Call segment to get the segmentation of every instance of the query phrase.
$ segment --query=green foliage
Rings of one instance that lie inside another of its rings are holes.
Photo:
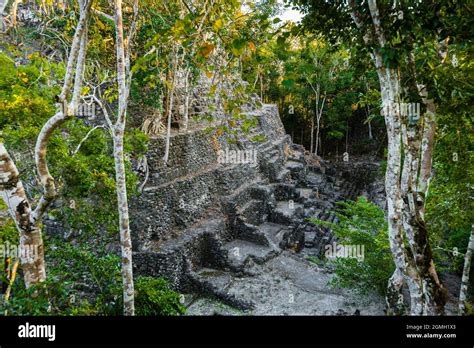
[[[168,282],[161,278],[143,277],[138,277],[135,282],[135,298],[136,314],[144,316],[169,315],[179,315],[185,313],[185,307],[180,302],[180,295],[172,290],[169,285]]]
[[[388,229],[383,210],[360,196],[357,201],[338,202],[341,207],[336,210],[336,214],[340,220],[336,223],[332,223],[311,218],[311,222],[331,228],[340,245],[359,245],[364,246],[364,259],[336,257],[332,262],[334,268],[334,276],[330,283],[334,286],[352,288],[364,294],[374,291],[384,295],[387,288],[387,283],[395,268],[390,250],[388,238]]]
[[[0,302],[0,316],[5,314],[14,316],[29,315],[67,315],[82,314],[83,310],[87,311],[89,306],[84,302],[80,306],[73,310],[70,303],[73,295],[68,283],[56,280],[49,279],[44,282],[34,285],[27,289],[24,286],[22,282],[14,282],[18,285],[13,288],[11,297],[8,303]]]
[[[120,263],[120,257],[112,253],[108,253],[103,249],[84,246],[75,246],[55,240],[54,244],[48,245],[48,279],[43,283],[25,289],[22,279],[17,278],[12,289],[12,295],[8,303],[0,303],[0,313],[7,311],[7,315],[121,315],[123,310],[122,299],[122,283]],[[179,315],[185,313],[185,308],[180,302],[180,295],[172,290],[166,280],[160,278],[144,277],[135,278],[136,302],[136,310],[138,315]]]
[[[62,203],[48,213],[57,219],[62,220],[66,228],[99,235],[101,227],[111,232],[117,231],[117,213],[115,195],[115,175],[112,138],[103,128],[95,129],[76,151],[79,145],[91,129],[83,120],[72,119],[65,126],[54,134],[48,146],[48,162],[52,174],[56,179]],[[16,66],[11,58],[6,53],[0,53],[0,124],[2,131],[1,135],[9,152],[14,156],[16,164],[22,174],[22,178],[27,181],[35,177],[36,171],[32,154],[37,136],[42,126],[55,112],[54,100],[59,91],[58,83],[64,74],[63,65],[53,63],[37,54],[30,55],[28,64]],[[147,137],[138,130],[129,130],[125,136],[125,152],[135,158],[145,153],[147,149]],[[128,194],[132,195],[136,193],[138,178],[132,170],[131,162],[127,160],[126,167]],[[37,186],[32,187],[33,200],[38,197],[40,193]],[[96,202],[93,208],[89,202]]]

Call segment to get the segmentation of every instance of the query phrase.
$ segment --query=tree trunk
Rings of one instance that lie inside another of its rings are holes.
[[[174,104],[174,99],[175,89],[178,61],[178,49],[176,45],[173,50],[173,54],[172,61],[173,59],[171,74],[171,87],[169,88],[169,92],[168,101],[169,101],[167,113],[167,132],[165,148],[165,153],[163,159],[165,165],[168,161],[169,157],[170,142],[171,132],[171,126],[172,116]]]
[[[167,161],[168,163],[170,146],[171,128],[172,112],[173,108],[174,98],[174,86],[170,89],[169,102],[169,103],[167,115],[167,131],[165,149],[165,153],[163,159],[163,160],[166,165]]]
[[[389,234],[389,241],[397,272],[390,280],[387,299],[389,311],[397,312],[401,295],[400,274],[402,274],[410,292],[411,315],[443,314],[447,293],[440,283],[434,265],[424,217],[424,200],[426,181],[431,172],[431,159],[434,137],[430,137],[434,129],[429,113],[424,124],[425,130],[421,131],[419,125],[411,125],[400,112],[401,94],[399,84],[400,79],[397,67],[389,67],[384,65],[380,49],[386,47],[386,41],[382,28],[378,6],[375,0],[369,0],[368,5],[373,26],[368,29],[361,21],[354,0],[350,0],[348,4],[352,10],[351,17],[359,29],[363,31],[363,39],[368,47],[374,47],[371,53],[379,79],[382,99],[382,112],[387,127],[388,143],[387,169],[385,180]],[[425,169],[420,170],[419,163],[425,163]],[[420,152],[421,143],[426,144]]]
[[[132,248],[129,221],[129,216],[128,205],[124,159],[123,138],[123,130],[118,129],[114,133],[113,139],[114,141],[114,155],[116,174],[116,181],[117,199],[119,215],[119,224],[121,245],[122,263],[123,296],[124,308],[124,315],[134,315],[134,288],[133,275],[132,252]]]
[[[467,249],[465,256],[461,285],[459,299],[459,312],[461,315],[465,314],[466,308],[465,308],[467,289],[468,289],[470,269],[471,265],[471,261],[474,248],[474,225],[472,225],[472,228]]]
[[[311,119],[311,123],[310,146],[310,153],[313,153],[314,137],[314,126],[315,116],[313,115]],[[317,153],[317,150],[316,151]]]
[[[389,280],[386,298],[387,305],[389,310],[387,314],[390,315],[402,315],[405,313],[405,309],[404,298],[402,292],[404,284],[404,277],[399,268],[397,267]]]
[[[385,183],[387,200],[390,245],[398,271],[403,275],[410,291],[411,315],[430,315],[443,313],[446,296],[445,291],[439,281],[432,258],[432,253],[423,214],[424,209],[423,192],[418,191],[416,185],[416,179],[419,175],[420,149],[421,136],[416,126],[410,126],[405,118],[400,114],[400,108],[395,105],[401,101],[398,80],[398,75],[396,70],[381,67],[381,57],[375,52],[377,70],[381,84],[382,106],[387,128],[388,140],[388,153],[386,179]],[[393,295],[388,300],[399,299],[394,293],[401,290],[389,282],[389,293]],[[399,307],[398,300],[389,304],[389,310],[396,312]],[[405,237],[410,248],[405,248],[404,241]],[[427,151],[432,148],[433,144],[427,144]],[[402,150],[404,155],[402,162]]]
[[[189,84],[190,68],[186,69],[185,78],[185,94],[184,113],[184,128],[186,132],[188,128],[189,118],[189,109],[190,91]]]
[[[371,123],[370,119],[368,122],[368,136],[371,141],[373,138]]]
[[[41,230],[33,220],[32,211],[16,166],[2,143],[0,143],[0,196],[8,207],[9,214],[13,219],[20,234],[20,240],[21,262],[24,275],[25,285],[27,288],[36,283],[44,281],[46,277],[44,258],[44,251]]]
[[[127,107],[128,101],[128,89],[126,81],[126,71],[129,71],[126,61],[129,65],[128,53],[126,60],[123,29],[122,0],[114,0],[115,12],[115,27],[116,31],[117,79],[119,100],[117,120],[116,124],[113,130],[114,154],[116,177],[117,200],[119,213],[119,223],[122,259],[123,302],[124,306],[124,315],[135,315],[134,300],[133,266],[132,259],[132,245],[130,231],[125,169],[124,156],[124,146],[123,141],[126,122]],[[130,36],[127,40],[131,40]]]
[[[318,83],[318,89],[317,104],[316,108],[317,118],[316,139],[315,155],[318,155],[318,143],[321,144],[320,134],[320,130],[322,114],[323,112],[326,99],[326,93],[325,91],[324,96],[320,107],[319,104],[320,95],[319,93],[320,87]]]
[[[368,106],[366,106],[365,110],[367,118],[368,128],[368,136],[371,141],[373,138],[372,128],[371,124],[370,115],[370,107]]]
[[[11,19],[11,24],[14,29],[17,25],[17,14],[18,4],[19,0],[13,0],[13,1],[10,13]]]

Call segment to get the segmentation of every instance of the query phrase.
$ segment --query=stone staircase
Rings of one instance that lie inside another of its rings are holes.
[[[250,135],[262,135],[267,138],[258,144],[245,139],[232,147],[245,150],[251,146],[257,151],[258,163],[253,166],[240,164],[217,164],[202,138],[195,134],[181,135],[171,141],[171,152],[175,157],[170,168],[151,168],[151,184],[145,187],[143,194],[135,204],[134,221],[139,223],[131,231],[140,231],[135,237],[134,265],[137,274],[167,277],[176,289],[187,295],[188,314],[204,314],[211,306],[206,301],[216,298],[222,306],[254,314],[349,314],[360,307],[355,297],[335,289],[329,289],[327,285],[330,276],[326,270],[309,262],[307,256],[320,257],[324,251],[324,246],[333,242],[334,238],[329,228],[312,224],[306,218],[315,217],[325,221],[337,222],[337,217],[332,212],[337,201],[356,198],[362,189],[360,184],[352,179],[350,169],[314,158],[308,163],[308,156],[301,146],[293,144],[284,132],[274,106],[264,106],[254,114],[259,117],[260,126]],[[161,153],[152,153],[150,163],[158,163]],[[374,306],[373,313],[380,314],[380,307]],[[194,159],[200,153],[206,158]],[[179,167],[176,176],[173,171],[175,167]],[[142,206],[155,208],[142,210]],[[218,308],[214,313],[223,313]],[[186,149],[193,145],[198,148]]]
[[[338,290],[329,290],[327,286],[319,283],[317,290],[314,289],[314,277],[328,280],[328,274],[310,265],[304,257],[309,255],[320,256],[324,251],[324,246],[333,242],[334,238],[328,228],[315,225],[305,220],[308,216],[315,217],[324,221],[337,222],[337,216],[330,211],[334,208],[336,201],[356,198],[360,191],[360,187],[336,175],[333,183],[324,172],[327,168],[309,171],[304,162],[304,156],[294,149],[295,153],[279,168],[275,164],[275,176],[271,176],[269,181],[265,183],[260,182],[246,185],[233,196],[228,201],[239,202],[228,215],[232,217],[233,233],[219,247],[224,260],[215,268],[201,266],[193,271],[193,280],[207,290],[208,295],[213,296],[229,305],[254,314],[276,314],[275,308],[269,311],[267,305],[258,302],[258,298],[247,293],[253,289],[244,286],[262,278],[262,284],[269,280],[274,287],[274,282],[291,282],[291,272],[287,273],[288,279],[273,268],[275,264],[298,263],[297,267],[304,268],[310,285],[317,294],[325,293],[328,298],[323,301],[326,305],[317,304],[316,308],[324,314],[336,314],[335,309],[344,296]],[[202,300],[190,305],[190,314],[200,314]],[[281,298],[281,292],[284,287],[275,290]],[[301,306],[299,314],[308,314]],[[274,278],[270,281],[267,275],[273,273]],[[293,311],[288,309],[290,314],[297,314]],[[295,294],[300,290],[294,289]]]

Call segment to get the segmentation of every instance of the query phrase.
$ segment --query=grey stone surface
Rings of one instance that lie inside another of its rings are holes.
[[[358,310],[362,315],[383,314],[384,302],[379,297],[370,298],[368,303],[349,291],[331,289],[327,283],[331,276],[328,270],[319,268],[305,260],[307,256],[321,256],[325,245],[333,242],[334,237],[329,229],[311,224],[306,218],[313,216],[329,221],[335,221],[335,215],[327,212],[334,209],[336,200],[356,198],[368,185],[360,176],[371,179],[366,166],[352,167],[340,163],[332,164],[308,155],[302,147],[291,143],[283,128],[275,105],[248,108],[250,116],[258,118],[258,125],[250,135],[265,135],[265,141],[254,143],[244,137],[236,144],[230,144],[224,139],[218,139],[218,145],[211,143],[208,134],[203,129],[185,133],[175,132],[171,139],[170,160],[166,166],[162,162],[164,137],[157,137],[152,140],[148,156],[150,178],[140,196],[132,202],[131,208],[134,251],[134,265],[136,273],[169,278],[175,289],[194,298],[188,305],[188,314],[210,315],[215,314],[294,315],[298,314],[351,315]],[[258,164],[217,164],[217,151],[224,148],[236,150],[256,149]],[[374,194],[370,189],[365,189],[367,195]]]
[[[221,287],[230,296],[241,299],[252,304],[251,308],[233,312],[216,306],[207,304],[205,298],[195,302],[188,307],[187,315],[217,314],[226,315],[353,315],[358,309],[361,315],[384,315],[384,298],[373,296],[364,299],[348,290],[331,289],[327,284],[330,278],[330,274],[325,272],[302,258],[285,251],[281,255],[262,265],[255,265],[254,276],[227,276],[225,286]],[[216,276],[211,280],[219,287],[222,275]]]

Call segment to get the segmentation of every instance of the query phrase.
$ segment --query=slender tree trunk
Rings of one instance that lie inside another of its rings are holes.
[[[345,142],[345,152],[348,153],[348,139],[349,125],[347,120],[346,125],[346,135],[345,139],[346,137]]]
[[[320,134],[320,130],[322,114],[323,113],[326,97],[326,91],[325,93],[320,107],[319,105],[319,101],[320,97],[319,92],[319,83],[318,85],[318,96],[317,100],[318,100],[316,109],[317,117],[316,139],[316,141],[315,155],[318,155],[318,143],[321,143]]]
[[[168,101],[169,101],[167,113],[167,132],[165,148],[165,153],[163,159],[165,164],[168,162],[169,158],[170,143],[171,131],[171,125],[174,102],[175,87],[178,62],[178,56],[177,58],[178,52],[176,45],[173,51],[173,55],[172,59],[173,61],[172,65],[171,78],[171,86],[169,92]]]
[[[317,125],[316,130],[316,148],[314,152],[316,156],[318,153],[318,149],[317,149],[319,138],[319,128],[320,124],[319,123],[320,120],[319,115],[319,100],[320,96],[319,94],[320,90],[320,86],[318,82],[317,88],[315,91],[315,113]]]
[[[188,128],[189,118],[189,107],[190,93],[189,82],[190,70],[191,69],[187,68],[185,74],[185,94],[184,113],[184,128],[186,132]]]
[[[119,224],[121,245],[122,263],[123,296],[124,306],[124,315],[134,315],[135,311],[134,306],[134,288],[133,275],[132,252],[132,248],[129,221],[129,217],[127,193],[124,156],[123,139],[123,129],[116,129],[113,136],[114,144],[114,155],[116,175],[116,181],[117,199],[119,214]]]
[[[313,153],[314,137],[314,130],[315,116],[313,115],[311,119],[311,131],[310,138],[310,153]],[[317,143],[316,144],[317,146]]]
[[[117,63],[117,77],[119,100],[118,112],[116,125],[113,130],[114,154],[116,177],[117,200],[119,213],[119,223],[122,259],[123,302],[124,304],[124,315],[135,315],[134,300],[134,288],[133,275],[132,252],[132,245],[130,231],[125,169],[123,140],[126,122],[127,108],[129,91],[128,91],[126,70],[128,71],[129,58],[125,56],[125,50],[123,29],[122,4],[122,0],[114,0],[115,10],[116,47]],[[132,40],[129,36],[127,40]]]
[[[462,279],[459,298],[459,312],[461,315],[465,314],[466,308],[465,308],[467,289],[468,289],[470,269],[472,256],[474,249],[474,224],[472,228],[467,249],[465,256],[463,271],[462,275]]]
[[[165,149],[165,153],[163,159],[164,163],[167,163],[169,158],[170,143],[171,131],[171,126],[172,114],[174,99],[174,88],[171,88],[170,93],[169,99],[169,103],[167,119],[167,131]]]
[[[19,0],[13,0],[13,1],[10,13],[11,19],[11,24],[14,29],[17,25],[17,12]]]
[[[368,136],[371,141],[373,138],[372,129],[371,122],[369,119],[368,124]]]
[[[373,138],[372,128],[371,124],[370,115],[370,108],[371,107],[367,106],[365,108],[366,118],[367,116],[368,130],[368,136],[371,141]]]
[[[322,146],[322,142],[323,136],[321,132],[321,135],[317,136],[319,137],[319,151],[318,153],[320,157],[324,158],[323,148]]]

